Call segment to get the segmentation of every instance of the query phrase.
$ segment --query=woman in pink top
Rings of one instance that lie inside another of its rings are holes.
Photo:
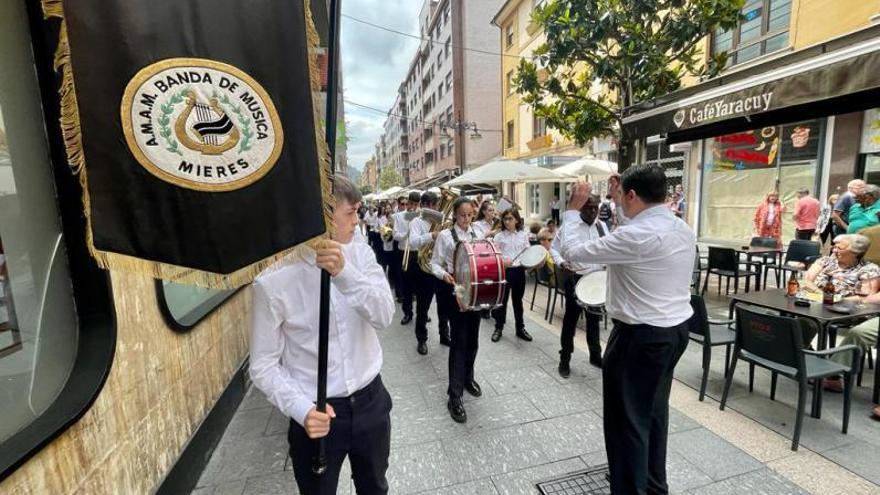
[[[796,231],[796,239],[803,240],[811,240],[816,230],[821,207],[820,202],[809,195],[809,189],[803,188],[797,191],[798,200],[796,202],[793,215]]]
[[[778,246],[781,246],[782,215],[785,211],[785,206],[779,199],[779,194],[775,191],[771,191],[763,202],[757,208],[754,219],[755,232],[758,237],[767,237],[776,239]]]

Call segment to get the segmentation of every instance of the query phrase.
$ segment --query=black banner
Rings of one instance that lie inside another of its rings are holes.
[[[326,150],[320,125],[314,50],[317,40],[305,0],[290,0],[282,2],[227,0],[155,0],[147,3],[124,0],[67,0],[63,2],[78,117],[84,171],[87,175],[87,213],[90,219],[97,260],[109,269],[131,269],[139,260],[224,275],[252,267],[251,276],[266,264],[266,260],[325,232],[324,195],[328,183],[322,175]],[[64,123],[69,156],[76,156],[76,137]],[[69,120],[71,108],[63,108]]]

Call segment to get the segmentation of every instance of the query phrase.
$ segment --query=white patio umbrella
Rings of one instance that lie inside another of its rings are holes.
[[[493,187],[497,184],[507,182],[529,183],[544,182],[564,182],[575,177],[564,173],[515,160],[505,160],[501,159],[489,162],[445,183],[443,187],[460,188],[486,186]]]
[[[617,173],[618,169],[617,163],[588,157],[585,157],[553,169],[556,172],[578,178],[588,176],[594,180],[608,177]]]
[[[377,193],[374,199],[383,200],[396,199],[396,195],[404,188],[397,186],[395,186]]]

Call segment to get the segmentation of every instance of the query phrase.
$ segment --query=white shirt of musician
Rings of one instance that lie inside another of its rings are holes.
[[[281,412],[302,425],[305,417],[316,401],[320,278],[320,271],[315,262],[315,253],[311,252],[302,259],[278,268],[269,268],[254,281],[250,357],[250,375],[254,383]],[[387,280],[370,247],[366,243],[352,242],[343,247],[346,264],[341,273],[331,279],[327,392],[328,398],[349,396],[367,385],[378,375],[383,363],[383,357],[376,331],[390,325],[396,307]]]
[[[376,231],[378,223],[378,214],[371,212],[365,216],[365,222],[371,231]]]
[[[505,230],[495,235],[493,239],[500,250],[505,260],[514,260],[524,250],[530,246],[528,235],[525,231],[510,232]],[[518,260],[515,266],[518,266]]]
[[[410,248],[413,249],[418,250],[431,245],[433,241],[431,230],[432,224],[420,218],[415,218],[410,222],[409,231]]]
[[[444,229],[438,236],[436,240],[432,256],[431,265],[432,273],[438,278],[443,280],[447,274],[454,275],[454,257],[456,244],[453,238],[451,229]],[[463,230],[457,225],[453,226],[460,241],[473,240],[479,240],[483,238],[472,225],[468,232]]]
[[[406,219],[407,210],[403,210],[393,214],[393,239],[398,242],[400,251],[406,247],[403,244],[406,240],[409,230],[410,221]]]
[[[561,267],[566,260],[562,256],[560,252],[563,237],[568,236],[582,243],[598,240],[600,237],[599,229],[605,227],[604,224],[600,227],[600,222],[597,218],[591,226],[585,223],[579,215],[575,218],[566,217],[551,244],[550,252],[554,259],[555,264]],[[574,272],[580,275],[584,275],[605,269],[605,265],[598,263],[580,263],[572,262],[568,264]],[[608,235],[607,229],[602,234]]]
[[[571,232],[561,236],[561,254],[564,259],[578,263],[603,263],[608,265],[608,279],[606,309],[611,317],[628,324],[644,324],[661,327],[671,327],[686,321],[692,314],[690,303],[690,286],[695,254],[696,237],[690,227],[670,211],[664,204],[646,209],[611,233],[601,238],[585,242]],[[564,225],[579,219],[579,212],[575,210],[565,211]]]
[[[479,220],[472,223],[472,227],[473,229],[480,238],[480,239],[484,239],[491,231],[494,224],[485,220]]]
[[[380,216],[377,221],[378,228],[376,229],[381,232],[381,228],[387,225],[388,221],[387,216]],[[394,249],[393,245],[393,241],[389,241],[387,242],[383,241],[383,252],[390,252]]]

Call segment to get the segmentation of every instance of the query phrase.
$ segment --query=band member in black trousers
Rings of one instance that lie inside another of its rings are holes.
[[[506,268],[506,285],[502,305],[491,311],[495,321],[495,329],[491,338],[492,342],[498,342],[502,336],[503,330],[506,320],[508,300],[512,300],[515,320],[516,337],[526,341],[534,340],[525,328],[523,313],[523,298],[525,290],[525,269],[520,265],[513,265]],[[505,263],[511,263],[524,250],[530,246],[528,235],[523,229],[524,223],[519,211],[515,206],[501,214],[501,231],[494,236],[494,240],[501,252]]]
[[[578,219],[563,224],[551,247],[551,252],[557,265],[562,267],[562,281],[565,293],[565,306],[560,341],[561,346],[558,373],[565,378],[570,377],[570,359],[574,349],[574,339],[577,323],[582,313],[586,317],[586,335],[589,351],[589,360],[592,365],[602,368],[602,351],[600,341],[600,324],[603,318],[595,308],[585,309],[580,305],[575,293],[576,286],[582,276],[606,268],[600,264],[581,264],[568,262],[559,255],[560,239],[564,236],[573,237],[582,242],[588,242],[603,237],[608,234],[606,225],[597,219],[600,202],[598,196],[592,195],[580,210]]]
[[[468,198],[459,198],[453,203],[454,223],[453,227],[442,231],[437,238],[431,264],[433,273],[440,281],[437,292],[438,303],[451,310],[451,334],[452,343],[449,355],[449,372],[448,401],[447,406],[451,416],[456,422],[463,423],[468,420],[462,401],[463,389],[476,397],[481,396],[481,388],[474,378],[474,366],[478,348],[481,317],[479,312],[462,310],[455,299],[453,288],[455,284],[453,260],[456,246],[460,242],[466,242],[480,239],[471,224],[474,213],[474,206]]]
[[[668,404],[674,369],[688,343],[687,321],[692,315],[690,304],[690,285],[695,253],[695,235],[688,225],[665,207],[667,180],[663,169],[658,166],[639,165],[629,168],[619,177],[611,177],[610,188],[616,204],[621,205],[624,217],[615,231],[597,240],[584,242],[573,235],[562,235],[561,254],[566,261],[580,263],[603,263],[608,265],[608,277],[606,309],[615,323],[603,361],[604,428],[606,449],[610,470],[611,492],[615,494],[668,494],[666,474],[666,451],[668,432]],[[582,182],[575,185],[563,222],[576,222],[591,193],[591,185]]]
[[[396,277],[398,281],[397,292],[401,303],[404,316],[401,321],[401,325],[405,325],[411,322],[413,317],[413,299],[414,289],[412,277],[414,272],[410,270],[415,260],[411,255],[407,267],[403,265],[405,251],[409,233],[410,220],[407,220],[407,213],[411,214],[417,210],[422,194],[412,191],[404,202],[406,208],[394,214],[394,222],[395,260],[391,268],[396,270]]]
[[[411,268],[411,278],[416,297],[416,314],[415,333],[417,340],[417,353],[424,355],[428,353],[427,344],[428,332],[427,327],[429,310],[439,282],[433,274],[423,271],[418,263],[418,251],[423,248],[431,246],[440,231],[432,232],[432,224],[422,218],[414,218],[410,224],[409,240],[411,251],[410,258],[416,260]],[[421,208],[426,209],[436,210],[438,202],[438,196],[434,193],[429,191],[421,194]],[[449,334],[448,321],[441,317],[439,324],[440,341],[441,345],[449,345]]]

